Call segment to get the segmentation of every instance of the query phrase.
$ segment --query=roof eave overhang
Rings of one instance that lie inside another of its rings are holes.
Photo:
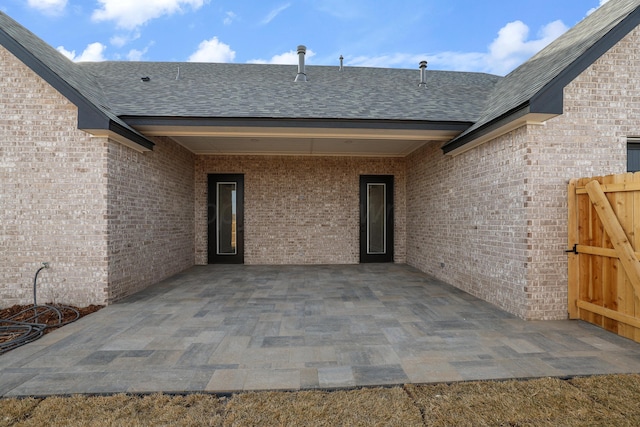
[[[442,148],[444,154],[455,156],[470,150],[484,143],[497,138],[523,126],[530,125],[541,125],[546,121],[558,115],[557,113],[550,113],[532,112],[529,103],[527,103],[514,110],[484,125],[457,139],[445,144]]]
[[[153,147],[148,147],[132,141],[132,139],[123,137],[120,133],[105,129],[81,129],[88,133],[94,138],[107,138],[111,140],[115,141],[136,151],[141,153],[151,151]]]
[[[531,99],[505,114],[466,134],[454,139],[442,147],[443,153],[451,155],[457,155],[469,150],[497,137],[528,124],[540,124],[553,117],[563,114],[564,88],[628,34],[640,24],[640,7],[638,7],[589,48],[578,58],[538,91]]]
[[[640,5],[637,8],[623,19],[606,34],[598,40],[574,61],[554,78],[539,90],[529,101],[532,111],[539,113],[563,114],[563,92],[565,87],[569,84],[628,34],[640,25]]]
[[[436,121],[392,120],[334,119],[296,118],[223,118],[189,117],[158,117],[120,116],[124,121],[138,131],[147,136],[201,136],[224,137],[271,137],[294,138],[306,137],[323,138],[352,138],[436,140],[447,141],[463,132],[471,126],[471,122]]]
[[[132,126],[137,128],[142,126],[151,127],[169,127],[173,126],[188,127],[266,127],[307,128],[336,128],[369,129],[424,130],[449,130],[462,131],[466,129],[472,124],[471,122],[449,121],[407,120],[369,119],[316,118],[234,117],[179,117],[157,116],[131,116],[124,115],[120,117]]]
[[[103,114],[99,114],[95,111],[95,107],[92,103],[88,108],[78,109],[78,129],[85,131],[95,137],[108,137],[139,152],[152,151],[155,144],[146,137],[138,132],[111,119]]]
[[[148,151],[153,149],[154,143],[137,132],[118,123],[111,118],[90,101],[75,88],[45,64],[30,51],[0,28],[0,44],[78,108],[78,118],[77,125],[78,129],[85,131],[95,136],[111,135],[112,139],[123,141],[124,144],[132,147],[139,151]]]

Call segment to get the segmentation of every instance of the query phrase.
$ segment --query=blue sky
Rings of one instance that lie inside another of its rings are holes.
[[[346,66],[369,66],[399,68],[416,68],[421,60],[427,59],[430,69],[489,72],[503,76],[608,0],[285,0],[284,0],[5,0],[0,9],[75,61],[125,60],[166,61],[296,63],[296,45],[307,45],[307,63],[314,65],[337,65],[342,54]]]

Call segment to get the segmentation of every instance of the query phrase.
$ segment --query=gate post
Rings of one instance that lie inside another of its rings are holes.
[[[579,319],[579,309],[577,305],[579,286],[579,256],[574,249],[578,243],[577,203],[576,188],[576,179],[571,179],[568,186],[568,248],[567,252],[568,256],[568,313],[570,319]]]

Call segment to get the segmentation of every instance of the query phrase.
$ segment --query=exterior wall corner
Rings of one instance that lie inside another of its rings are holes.
[[[75,305],[102,304],[106,302],[107,275],[106,178],[106,140],[93,137],[77,129],[77,108],[30,69],[4,48],[0,47],[0,166],[0,280],[0,305],[33,304],[32,290],[34,273],[47,261],[51,267],[38,276],[38,303],[61,303]]]

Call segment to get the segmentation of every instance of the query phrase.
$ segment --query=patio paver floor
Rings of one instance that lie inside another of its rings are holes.
[[[281,389],[287,390],[455,381],[640,372],[640,345],[580,321],[524,321],[408,266],[392,264],[363,264],[359,265],[283,266],[212,265],[195,267],[50,334],[37,341],[0,356],[0,396],[17,396],[86,393],[146,392],[230,392],[248,390]]]

